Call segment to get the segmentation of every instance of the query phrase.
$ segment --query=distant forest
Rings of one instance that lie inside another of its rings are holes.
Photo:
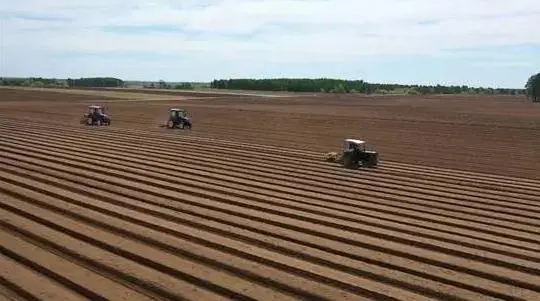
[[[455,86],[448,86],[438,85],[434,86],[418,85],[388,84],[369,83],[362,80],[345,80],[324,78],[316,79],[277,78],[275,79],[227,79],[213,80],[210,85],[211,88],[218,89],[243,90],[277,91],[300,92],[346,93],[385,94],[393,93],[418,94],[459,94],[464,93],[487,94],[525,95],[525,89],[485,88],[481,87]]]
[[[526,95],[526,89],[487,88],[481,87],[434,85],[436,86],[418,85],[388,84],[369,83],[362,80],[345,80],[325,78],[316,79],[300,78],[276,78],[274,79],[217,79],[206,85],[197,85],[198,88],[206,88],[236,90],[279,91],[292,92],[351,93],[376,94],[407,94],[411,95],[422,94],[491,94]],[[125,87],[132,86],[132,82],[112,77],[94,77],[74,79],[61,79],[34,77],[32,78],[0,78],[0,86],[19,86],[61,88],[94,87]],[[196,88],[190,83],[170,83],[160,80],[155,82],[149,81],[143,83],[140,87],[160,89],[176,89],[191,90]]]
[[[195,88],[189,83],[179,83],[173,84],[167,83],[163,80],[141,84],[132,84],[135,82],[126,81],[117,78],[109,77],[97,77],[73,79],[70,78],[66,79],[44,78],[38,77],[32,77],[30,78],[0,78],[0,86],[25,86],[32,87],[55,88],[76,88],[81,87],[108,88],[119,87],[140,86],[145,88],[162,89],[175,89],[190,90]]]
[[[47,78],[35,77],[29,78],[0,78],[0,85],[7,86],[18,86],[41,87],[51,87],[49,88],[58,87],[123,87],[126,83],[122,80],[117,78],[107,77],[96,77],[88,78],[70,79],[72,78],[64,79]]]

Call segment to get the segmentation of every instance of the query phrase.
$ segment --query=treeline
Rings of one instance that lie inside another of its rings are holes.
[[[526,93],[525,89],[494,88],[474,87],[469,87],[465,85],[461,86],[443,86],[439,85],[433,86],[411,85],[408,87],[419,94],[460,94],[464,93],[473,94],[481,94],[504,95],[523,95]]]
[[[383,84],[371,83],[361,80],[346,80],[326,78],[313,79],[305,78],[281,78],[259,79],[225,79],[213,80],[210,84],[210,88],[236,90],[282,91],[295,92],[351,93],[378,94],[407,94],[411,95],[420,94],[492,94],[525,95],[529,91],[538,91],[540,76],[530,78],[527,89],[510,89],[461,86],[449,86],[437,85],[433,86],[421,85]],[[94,77],[74,79],[62,79],[35,77],[29,78],[0,78],[0,85],[11,86],[48,87],[54,88],[63,87],[126,87],[128,83],[121,79],[110,77]],[[160,79],[158,82],[143,82],[144,88],[195,90],[194,84],[189,83],[168,83]],[[535,94],[535,101],[539,96]]]
[[[0,86],[17,86],[38,87],[66,87],[67,85],[66,81],[61,79],[50,78],[34,77],[29,78],[0,78]]]
[[[67,78],[67,86],[70,87],[124,87],[124,81],[120,79],[111,77],[94,77],[90,78],[83,78],[75,79]]]
[[[278,78],[276,79],[228,79],[212,80],[210,87],[213,88],[220,89],[243,90],[281,91],[296,92],[325,92],[344,93],[355,92],[368,93],[372,92],[373,87],[368,83],[361,80],[353,80],[355,81],[322,78],[320,79],[306,79],[302,78],[298,79],[292,78]]]
[[[49,87],[53,88],[62,87],[124,87],[124,81],[120,79],[109,77],[98,77],[88,78],[70,79],[72,78],[64,79],[49,78],[35,77],[29,78],[0,78],[0,85],[7,86],[17,86],[40,87]]]
[[[448,86],[436,85],[437,86],[417,85],[384,84],[370,83],[361,80],[345,80],[325,78],[314,79],[300,78],[276,78],[272,79],[218,79],[211,81],[211,88],[219,89],[240,90],[286,91],[289,92],[312,92],[335,93],[367,93],[385,94],[398,91],[402,93],[413,94],[458,94],[465,93],[488,94],[526,94],[524,89],[498,89],[478,87],[458,86]]]
[[[120,79],[112,77],[94,77],[74,79],[69,78],[67,79],[45,78],[40,77],[20,78],[6,78],[0,78],[0,86],[17,86],[40,87],[60,88],[77,87],[127,87],[130,82]],[[158,82],[142,82],[143,88],[164,89],[171,89],[192,90],[196,88],[190,82],[168,83],[160,79]]]
[[[190,83],[180,83],[172,84],[168,83],[163,80],[160,80],[156,83],[152,82],[148,83],[143,83],[143,88],[156,89],[169,89],[188,90],[193,90],[194,88],[192,84]]]

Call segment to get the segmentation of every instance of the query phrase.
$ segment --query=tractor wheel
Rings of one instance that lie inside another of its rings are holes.
[[[171,120],[170,119],[167,123],[167,128],[171,129],[172,128],[174,127],[174,122]]]
[[[184,129],[184,127],[185,127],[183,122],[180,122],[178,126],[180,129]]]
[[[101,126],[102,125],[102,121],[101,120],[97,120],[96,124],[98,125],[96,126]]]
[[[88,120],[86,121],[87,125],[92,125],[93,123],[93,119],[90,117],[86,119]]]
[[[352,169],[357,169],[358,167],[358,162],[354,161],[350,156],[346,156],[348,157],[344,158],[343,164],[345,168]]]

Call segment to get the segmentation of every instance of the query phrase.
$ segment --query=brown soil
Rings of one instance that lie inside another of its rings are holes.
[[[108,103],[113,125],[89,128],[78,123],[86,105],[97,99],[81,95],[0,89],[0,276],[0,298],[18,300],[230,300],[425,300],[432,299],[457,300],[540,300],[540,167],[538,138],[540,107],[514,97],[402,97],[322,96],[270,99],[256,97]],[[366,139],[372,148],[380,152],[382,162],[378,169],[350,171],[323,161],[324,151],[338,151],[344,138]],[[190,131],[160,129],[170,106],[184,107],[193,114],[194,128]]]

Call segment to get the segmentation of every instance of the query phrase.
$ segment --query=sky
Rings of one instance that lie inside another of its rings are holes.
[[[370,82],[412,84],[438,84],[522,88],[530,75],[540,72],[540,0],[232,0],[150,0],[146,1],[110,0],[76,1],[68,0],[0,0],[0,76],[33,76],[65,78],[69,77],[112,76],[128,80],[203,81],[223,78],[251,78],[292,77],[360,79]]]

